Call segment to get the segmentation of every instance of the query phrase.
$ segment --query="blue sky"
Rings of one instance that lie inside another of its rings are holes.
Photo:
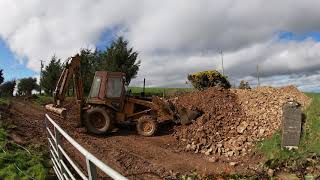
[[[284,32],[280,32],[278,38],[279,36],[279,39],[289,40],[302,41],[306,40],[308,38],[312,38],[317,41],[319,42],[320,40],[320,32],[311,32],[300,34],[295,34],[291,32],[282,31]]]
[[[33,76],[31,77],[39,76],[39,72],[34,71],[28,68],[27,69],[26,62],[27,64],[27,59],[26,59],[19,61],[15,55],[8,47],[5,43],[3,39],[0,38],[0,69],[4,69],[4,75],[5,81],[9,81],[15,79],[23,78],[24,77],[28,77]],[[107,46],[111,43],[114,37],[114,33],[109,30],[106,30],[101,34],[99,39],[96,43],[95,45],[98,50],[105,50]]]
[[[0,69],[3,69],[4,71],[4,75],[5,81],[16,79],[23,78],[23,77],[36,76],[38,73],[31,70],[26,67],[26,60],[22,60],[24,61],[21,63],[10,50],[2,39],[0,39]]]

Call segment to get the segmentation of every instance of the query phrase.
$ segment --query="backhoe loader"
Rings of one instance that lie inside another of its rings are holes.
[[[196,118],[200,114],[197,112],[188,110],[185,108],[175,108],[172,103],[166,102],[158,97],[149,98],[132,96],[126,92],[125,83],[125,73],[121,72],[115,72],[97,71],[94,76],[90,92],[87,98],[84,98],[82,81],[80,71],[80,55],[75,56],[67,59],[65,66],[58,81],[53,94],[54,103],[46,105],[45,108],[49,111],[65,118],[67,111],[68,110],[62,106],[65,99],[65,95],[70,81],[73,77],[76,94],[77,103],[80,107],[80,123],[86,127],[88,132],[96,134],[103,134],[112,130],[113,125],[118,124],[135,124],[138,133],[144,136],[152,136],[157,132],[158,124],[165,121],[172,121],[185,124]]]

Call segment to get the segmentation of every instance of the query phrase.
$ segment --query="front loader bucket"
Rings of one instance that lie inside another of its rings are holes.
[[[202,114],[198,111],[191,110],[184,107],[181,108],[177,108],[177,115],[179,119],[178,118],[178,122],[179,122],[184,125],[189,124],[194,120]]]
[[[184,107],[177,107],[170,101],[165,101],[161,99],[158,97],[153,97],[152,102],[158,106],[158,114],[170,114],[172,120],[174,120],[174,122],[183,124],[184,125],[191,123],[191,122],[201,115],[201,112],[188,109]]]

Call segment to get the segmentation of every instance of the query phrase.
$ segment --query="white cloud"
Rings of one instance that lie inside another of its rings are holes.
[[[320,70],[320,43],[310,39],[302,42],[291,41],[293,42],[287,42],[275,40],[271,40],[266,42],[255,44],[249,47],[241,49],[237,51],[228,52],[224,54],[224,66],[225,72],[230,78],[232,84],[238,85],[241,79],[249,80],[250,84],[256,85],[256,70],[258,64],[262,85],[282,86],[289,84],[295,84],[298,86],[302,86],[304,78],[312,77],[313,74],[317,74],[316,70]],[[197,54],[193,56],[187,55],[168,55],[158,56],[155,58],[151,55],[146,55],[142,63],[143,67],[148,67],[147,69],[140,72],[140,79],[136,79],[133,83],[141,84],[141,78],[146,77],[148,84],[152,86],[174,86],[183,87],[188,73],[209,69],[218,69],[221,73],[221,54],[213,53],[208,54]],[[298,84],[292,77],[290,82],[286,76],[292,76],[294,75],[299,75],[295,78],[301,78]],[[320,85],[320,79],[314,79]],[[281,78],[273,78],[273,76],[277,76]],[[304,74],[308,76],[301,76]]]
[[[141,55],[142,63],[139,79],[134,80],[133,84],[138,84],[143,77],[147,78],[149,85],[160,86],[183,86],[188,73],[205,69],[215,68],[221,69],[219,52],[220,48],[224,51],[225,65],[225,71],[234,81],[254,75],[257,63],[261,66],[262,75],[266,77],[277,75],[303,74],[314,73],[320,67],[319,54],[319,43],[311,39],[302,42],[286,41],[279,41],[276,37],[279,32],[286,31],[301,33],[320,30],[320,26],[318,22],[320,18],[319,9],[320,1],[314,0],[297,1],[287,0],[280,1],[274,0],[267,1],[259,0],[238,1],[230,0],[211,1],[207,0],[174,1],[170,0],[155,1],[145,0],[132,1],[128,0],[95,0],[91,1],[81,0],[58,0],[54,1],[44,0],[31,0],[27,2],[15,0],[1,0],[0,5],[0,36],[18,57],[26,57],[28,61],[27,66],[34,71],[39,71],[39,59],[47,60],[55,53],[58,57],[65,58],[74,54],[81,48],[94,47],[103,32],[114,27],[120,27],[116,34],[123,34]]]

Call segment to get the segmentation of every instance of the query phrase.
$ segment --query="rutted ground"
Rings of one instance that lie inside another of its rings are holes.
[[[68,119],[64,120],[59,118],[54,118],[62,128],[74,138],[82,145],[104,162],[125,175],[134,179],[135,177],[156,178],[161,179],[165,177],[176,177],[177,173],[187,173],[195,170],[200,174],[215,174],[235,172],[244,173],[254,173],[254,167],[255,162],[260,161],[259,156],[246,157],[242,162],[247,162],[250,158],[250,164],[246,163],[235,167],[230,166],[228,162],[211,162],[207,156],[188,152],[184,152],[178,149],[176,139],[172,135],[172,130],[169,125],[161,129],[159,135],[154,137],[144,137],[137,135],[134,129],[127,128],[123,128],[118,131],[108,135],[102,136],[96,136],[85,133],[82,128],[78,128],[78,121],[75,115],[71,114]],[[12,100],[12,111],[15,115],[12,118],[13,123],[18,125],[17,132],[24,141],[31,143],[40,143],[47,146],[46,135],[44,129],[44,108],[30,102],[17,99]],[[75,158],[81,161],[80,156]]]

